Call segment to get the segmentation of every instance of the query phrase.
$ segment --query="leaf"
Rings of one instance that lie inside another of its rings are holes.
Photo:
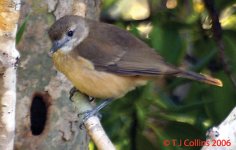
[[[151,46],[159,52],[161,56],[169,62],[173,64],[179,64],[183,57],[185,52],[183,40],[180,36],[179,31],[178,31],[176,26],[172,26],[167,24],[167,25],[160,26],[158,25],[154,25],[155,28],[153,30],[150,34]]]
[[[16,43],[17,45],[20,41],[22,37],[26,27],[26,25],[30,16],[31,15],[27,15],[27,17],[26,17],[21,25],[18,30],[16,36]]]

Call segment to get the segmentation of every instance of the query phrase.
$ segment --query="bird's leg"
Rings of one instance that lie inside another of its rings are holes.
[[[89,111],[82,113],[84,115],[83,122],[85,121],[90,117],[96,115],[99,111],[112,102],[112,99],[107,99],[105,100],[100,104],[90,111]],[[80,113],[79,115],[81,115]]]
[[[82,128],[82,126],[86,120],[92,116],[97,115],[98,115],[99,118],[101,118],[101,116],[98,112],[103,108],[112,102],[112,99],[107,99],[105,100],[100,104],[91,110],[83,112],[83,113],[78,114],[78,116],[83,115],[84,115],[82,122],[82,125],[81,123],[80,128]],[[73,101],[72,98],[76,92],[80,91],[78,90],[74,87],[72,88],[71,89],[69,93],[70,93],[69,99],[72,101]],[[89,102],[93,102],[95,99],[94,97],[88,96]]]
[[[90,111],[87,111],[83,113],[79,114],[78,115],[78,116],[83,115],[84,115],[82,123],[80,126],[80,128],[81,128],[85,121],[89,118],[98,114],[98,112],[113,101],[112,99],[107,99],[105,100],[100,104]]]

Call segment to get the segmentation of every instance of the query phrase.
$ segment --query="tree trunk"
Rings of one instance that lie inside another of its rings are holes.
[[[88,145],[89,139],[84,128],[82,131],[79,127],[80,121],[77,115],[77,109],[69,99],[69,91],[73,85],[61,74],[55,70],[52,64],[51,59],[48,55],[51,45],[50,41],[47,34],[47,30],[56,19],[68,14],[75,14],[93,19],[98,19],[99,14],[100,0],[60,0],[56,1],[52,0],[24,0],[22,5],[21,16],[21,22],[30,14],[23,37],[18,47],[22,54],[21,61],[19,68],[18,79],[19,80],[17,88],[18,92],[17,113],[16,122],[17,128],[15,143],[15,149],[30,150],[38,149],[51,150],[62,150],[66,149],[70,150],[81,149],[88,149]]]

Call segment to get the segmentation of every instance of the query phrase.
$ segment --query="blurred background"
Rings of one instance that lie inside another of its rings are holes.
[[[222,80],[224,84],[222,88],[216,87],[193,81],[176,78],[161,78],[155,82],[151,82],[146,86],[137,89],[127,95],[123,98],[114,102],[109,106],[102,110],[102,122],[111,139],[118,149],[134,150],[138,149],[157,150],[178,150],[182,149],[197,150],[201,147],[179,147],[163,146],[163,140],[168,139],[173,140],[198,139],[205,140],[207,130],[213,126],[215,126],[222,122],[236,104],[236,88],[231,80],[235,78],[236,64],[236,0],[229,1],[219,0],[204,0],[209,4],[207,8],[203,0],[193,0],[189,1],[175,0],[103,0],[101,16],[102,21],[114,24],[127,30],[141,39],[154,49],[170,63],[183,68],[211,75]],[[222,29],[218,28],[214,29],[214,20],[210,18],[215,15],[219,15],[219,19]],[[90,146],[92,150],[94,146],[91,142]]]

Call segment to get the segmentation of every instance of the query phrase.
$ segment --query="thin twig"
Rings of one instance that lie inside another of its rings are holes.
[[[214,0],[204,0],[204,2],[205,6],[209,13],[212,19],[212,29],[214,38],[217,45],[220,51],[219,50],[222,63],[224,70],[224,72],[228,75],[232,82],[235,87],[236,87],[236,81],[234,77],[233,76],[228,64],[227,59],[226,61],[225,48],[224,43],[222,39],[222,33],[223,33],[221,25],[219,21],[219,15],[214,5]]]

